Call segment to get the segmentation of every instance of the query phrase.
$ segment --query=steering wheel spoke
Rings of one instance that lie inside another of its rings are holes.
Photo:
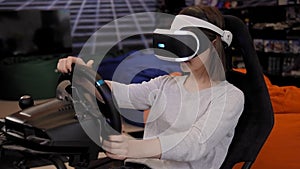
[[[72,77],[72,92],[72,99],[75,109],[77,115],[79,119],[88,118],[87,116],[97,119],[102,119],[99,121],[108,123],[112,129],[120,133],[122,129],[120,113],[115,105],[111,91],[108,85],[107,85],[99,74],[90,68],[84,65],[77,64],[73,66],[73,72],[71,73]],[[96,97],[96,93],[100,95],[103,99],[104,103]]]

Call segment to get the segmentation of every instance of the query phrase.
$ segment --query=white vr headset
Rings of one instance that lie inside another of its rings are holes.
[[[157,57],[162,60],[177,62],[182,62],[187,61],[191,59],[196,56],[200,49],[201,50],[205,45],[207,50],[208,41],[206,36],[202,38],[201,37],[205,35],[202,32],[202,36],[198,34],[197,35],[193,32],[188,30],[182,30],[183,28],[192,27],[198,27],[207,29],[212,31],[216,33],[221,36],[221,40],[225,42],[229,46],[232,40],[232,33],[229,31],[220,29],[220,28],[208,22],[198,18],[186,15],[177,15],[173,21],[170,29],[155,29],[153,33],[153,46],[154,52]]]

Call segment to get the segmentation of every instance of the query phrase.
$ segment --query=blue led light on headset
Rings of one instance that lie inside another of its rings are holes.
[[[165,48],[165,44],[163,43],[159,43],[158,42],[157,47],[161,48]]]

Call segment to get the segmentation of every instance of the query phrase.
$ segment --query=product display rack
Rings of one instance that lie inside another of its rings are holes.
[[[294,4],[292,5],[260,6],[228,9],[222,9],[223,14],[227,14],[234,15],[240,18],[247,24],[253,40],[254,46],[256,49],[262,67],[264,72],[274,84],[282,86],[287,85],[294,85],[300,87],[300,4]],[[237,57],[235,67],[243,67],[242,61]]]

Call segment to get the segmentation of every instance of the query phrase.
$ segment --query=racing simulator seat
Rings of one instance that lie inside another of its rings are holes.
[[[232,51],[229,47],[224,51],[226,52],[228,65],[226,75],[228,81],[236,86],[244,92],[245,98],[245,103],[244,110],[236,127],[234,136],[227,155],[222,165],[221,169],[232,169],[234,165],[240,162],[244,162],[242,169],[250,169],[272,129],[274,122],[274,116],[269,94],[263,77],[263,73],[256,53],[254,48],[252,39],[245,24],[238,18],[234,16],[224,15],[226,29],[232,32],[233,36],[232,46],[234,46],[240,52],[244,62],[246,70],[246,74],[234,71],[232,67]]]
[[[225,29],[230,31],[233,35],[232,47],[233,45],[239,52],[243,59],[247,73],[242,73],[234,70],[232,64],[232,52],[234,52],[231,47],[225,48],[227,63],[227,68],[226,77],[228,81],[236,86],[245,93],[245,106],[242,114],[236,127],[234,136],[227,155],[220,169],[231,169],[238,163],[243,162],[242,169],[250,169],[263,145],[268,137],[273,127],[274,121],[274,116],[269,94],[263,77],[263,73],[256,53],[254,48],[252,39],[246,26],[240,19],[234,16],[224,15],[225,23]]]

